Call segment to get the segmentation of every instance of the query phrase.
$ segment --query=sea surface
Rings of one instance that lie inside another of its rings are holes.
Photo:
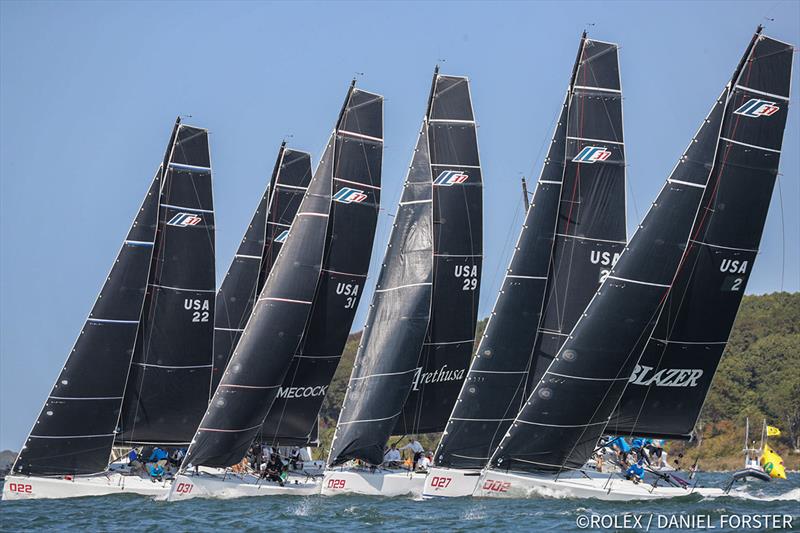
[[[604,502],[596,500],[554,499],[496,500],[462,498],[420,501],[409,498],[383,498],[358,496],[312,497],[273,496],[225,500],[193,500],[171,503],[133,495],[0,503],[0,530],[5,531],[206,531],[334,531],[341,533],[361,531],[645,531],[649,516],[650,531],[684,531],[693,529],[677,527],[677,520],[693,520],[699,529],[713,531],[766,531],[770,528],[745,528],[742,522],[744,516],[787,515],[792,524],[786,531],[800,531],[800,473],[789,473],[789,480],[777,480],[770,483],[751,481],[738,487],[734,495],[715,499],[705,499],[695,496],[655,502]],[[723,473],[702,473],[699,482],[706,486],[721,486],[730,475]],[[592,518],[601,525],[579,528],[578,523]]]

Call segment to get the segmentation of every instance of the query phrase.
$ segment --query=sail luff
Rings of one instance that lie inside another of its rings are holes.
[[[739,306],[756,258],[765,220],[777,174],[788,103],[793,48],[756,33],[752,42],[751,51],[734,81],[730,98],[735,117],[722,133],[722,151],[713,187],[708,187],[702,202],[704,216],[697,223],[687,250],[686,260],[679,271],[663,312],[608,426],[609,430],[621,434],[633,433],[662,438],[690,438],[728,341]],[[765,104],[770,113],[756,114],[754,102],[764,102],[762,92],[778,96]],[[770,83],[770,87],[760,86],[755,93],[749,86],[751,77],[757,84]],[[753,75],[754,70],[769,73]]]
[[[414,371],[430,318],[433,261],[432,182],[427,135],[428,117],[426,111],[409,167],[382,264],[351,374],[328,458],[328,465],[339,464],[356,457],[378,464],[383,460],[383,447],[401,412],[410,387],[410,375]]]
[[[214,255],[214,218],[210,155],[207,130],[179,123],[174,136],[167,167],[162,170],[163,180],[159,202],[159,218],[152,264],[148,278],[148,290],[125,394],[116,442],[131,443],[177,444],[187,443],[207,404],[213,363],[213,296],[215,292]]]
[[[337,124],[333,164],[334,192],[324,260],[310,316],[301,341],[263,426],[261,440],[275,445],[304,444],[309,441],[326,393],[338,365],[358,307],[368,272],[380,206],[381,176],[383,149],[383,97],[351,86]]]
[[[124,388],[142,309],[155,233],[160,185],[160,170],[154,178],[87,318],[40,414],[10,471],[28,475],[92,474],[106,471],[124,393]],[[79,410],[71,413],[73,402]]]
[[[633,238],[573,329],[568,338],[530,396],[492,458],[491,467],[535,471],[556,471],[581,467],[591,454],[618,401],[654,327],[686,254],[687,244],[700,212],[701,203],[718,157],[719,138],[727,121],[729,100],[727,87],[701,128],[699,133],[673,172]],[[581,397],[580,403],[570,399]]]
[[[483,222],[482,176],[475,118],[468,78],[439,74],[437,78],[428,125],[431,169],[433,177],[434,265],[430,323],[412,382],[412,387],[394,431],[395,435],[438,432],[444,429],[465,377],[473,351],[483,256],[482,228]]]
[[[614,253],[597,248],[622,248],[625,239],[624,156],[622,151],[621,94],[615,45],[589,40],[583,32],[567,91],[535,193],[533,205],[529,209],[506,277],[464,385],[436,454],[436,463],[441,466],[464,468],[483,468],[527,396],[526,387],[536,369],[551,358],[550,354],[560,343],[560,334],[572,327],[575,314],[583,309],[602,279],[602,262],[610,263]],[[592,162],[581,183],[581,164],[566,157],[566,152],[581,153],[587,143],[582,137],[590,137],[592,143],[609,136],[617,155]],[[596,104],[584,105],[587,100],[601,103],[601,119],[585,118],[590,111],[597,110]],[[591,122],[596,131],[583,135],[583,122]],[[558,280],[561,271],[567,271],[566,280]],[[542,338],[551,339],[543,350]]]
[[[254,304],[272,267],[293,220],[311,177],[311,157],[308,153],[286,148],[285,140],[280,146],[268,186],[257,207],[217,294],[215,304],[214,364],[210,394],[213,395],[250,315]]]

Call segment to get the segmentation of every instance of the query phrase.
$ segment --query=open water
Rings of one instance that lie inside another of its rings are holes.
[[[766,531],[770,528],[745,528],[743,521],[749,517],[753,526],[757,515],[785,515],[792,525],[786,531],[800,531],[800,473],[789,473],[789,479],[764,483],[753,481],[739,487],[734,496],[706,500],[695,496],[657,502],[609,502],[565,499],[493,500],[463,498],[417,501],[410,498],[389,499],[357,496],[314,497],[259,497],[224,501],[196,499],[177,503],[168,503],[134,495],[0,503],[0,528],[4,531],[212,531],[334,531],[341,533],[356,531],[633,531],[646,531],[649,517],[650,531],[674,531],[691,529],[676,527],[678,520],[693,520],[694,524],[707,531]],[[700,483],[706,486],[721,486],[729,474],[706,473],[700,475]],[[579,528],[577,523],[592,519],[602,523],[595,527]]]

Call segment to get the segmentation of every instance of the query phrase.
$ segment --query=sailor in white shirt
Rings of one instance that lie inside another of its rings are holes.
[[[401,452],[397,449],[396,444],[392,444],[391,448],[388,450],[384,456],[384,464],[388,466],[398,466],[401,461]]]
[[[401,448],[399,449],[402,450],[410,449],[413,453],[413,468],[416,469],[418,463],[422,456],[425,451],[423,447],[416,438],[412,436],[410,442]]]
[[[432,459],[433,455],[432,452],[429,452],[423,456],[420,460],[417,467],[417,471],[427,471],[432,465]]]

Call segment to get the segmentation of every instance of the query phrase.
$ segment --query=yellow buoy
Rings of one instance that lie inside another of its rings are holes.
[[[763,453],[760,459],[760,463],[765,472],[773,478],[787,479],[783,462],[783,459],[773,450],[769,446],[765,444]]]

